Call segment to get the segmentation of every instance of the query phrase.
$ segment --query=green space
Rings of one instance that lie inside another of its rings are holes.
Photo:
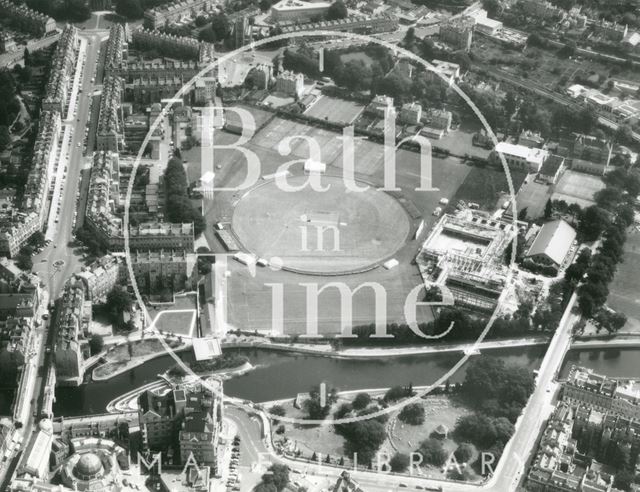
[[[226,369],[234,369],[240,367],[249,362],[248,358],[244,356],[233,354],[224,354],[219,357],[210,360],[196,361],[189,362],[188,364],[191,370],[198,374],[203,374]],[[187,373],[181,365],[176,364],[167,371],[168,375],[178,377],[187,375]]]
[[[466,202],[474,202],[479,204],[481,210],[493,211],[501,206],[500,198],[510,200],[510,195],[508,182],[508,178],[503,169],[496,169],[488,167],[473,167],[463,182],[454,195],[450,203],[454,207],[460,199]],[[526,172],[511,170],[510,174],[515,193],[517,193],[526,177]]]
[[[105,362],[101,364],[93,370],[93,375],[94,379],[105,379],[113,376],[122,371],[136,366],[153,356],[161,355],[167,352],[160,340],[153,338],[134,341],[127,341],[125,344],[117,345],[110,350],[104,357]],[[177,339],[166,339],[166,342],[170,349],[175,350],[185,346],[179,338]]]

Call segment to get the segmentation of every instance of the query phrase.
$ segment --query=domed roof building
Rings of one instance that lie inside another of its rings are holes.
[[[73,453],[65,462],[61,470],[61,478],[64,485],[72,490],[92,492],[118,492],[124,489],[122,483],[121,464],[128,465],[128,460],[126,451],[111,440],[97,438],[72,439],[71,444]]]

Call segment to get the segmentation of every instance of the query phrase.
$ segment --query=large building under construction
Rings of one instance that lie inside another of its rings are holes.
[[[512,222],[493,217],[480,211],[466,210],[456,215],[444,215],[435,226],[424,243],[418,257],[418,263],[426,281],[446,286],[453,296],[455,304],[474,310],[491,311],[496,307],[499,298],[506,284],[508,269],[503,263],[504,250],[517,234],[519,228]]]

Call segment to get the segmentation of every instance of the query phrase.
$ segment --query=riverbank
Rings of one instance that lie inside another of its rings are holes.
[[[474,342],[458,344],[449,344],[414,346],[361,347],[336,350],[329,344],[307,344],[295,343],[287,344],[267,341],[263,339],[254,340],[223,342],[221,348],[234,349],[259,349],[288,352],[341,359],[378,359],[387,357],[392,358],[394,357],[458,352],[469,353],[506,348],[515,348],[541,346],[547,345],[551,339],[547,334],[538,336],[516,339],[490,340],[479,343]],[[609,348],[640,347],[640,332],[636,335],[626,333],[609,337],[596,336],[592,337],[582,337],[572,342],[571,348],[580,349],[598,348],[603,349]]]
[[[167,354],[167,351],[160,341],[156,339],[149,339],[133,342],[130,350],[128,345],[120,345],[116,346],[102,358],[105,361],[94,368],[91,375],[92,381],[105,381],[144,364],[149,361]],[[167,341],[173,353],[181,352],[190,349],[191,345],[190,341],[185,342]],[[135,355],[137,351],[140,355]]]

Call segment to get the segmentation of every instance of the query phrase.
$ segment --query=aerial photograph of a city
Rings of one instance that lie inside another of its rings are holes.
[[[0,492],[404,492],[640,492],[640,0],[0,0]]]

